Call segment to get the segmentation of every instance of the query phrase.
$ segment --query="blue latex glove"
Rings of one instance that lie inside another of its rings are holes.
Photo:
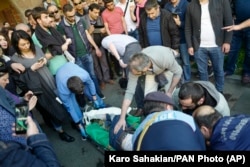
[[[97,95],[97,100],[94,101],[94,107],[95,109],[104,108],[106,107],[106,105],[102,99],[98,96]]]

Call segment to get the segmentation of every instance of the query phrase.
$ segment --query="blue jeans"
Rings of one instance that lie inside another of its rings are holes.
[[[101,97],[103,97],[104,96],[101,91],[99,85],[97,78],[95,74],[94,68],[92,55],[91,54],[87,54],[81,57],[76,57],[76,64],[78,65],[88,72],[95,85],[96,91],[97,94]]]
[[[241,48],[242,43],[244,40],[245,48],[245,58],[243,64],[243,75],[245,74],[250,75],[250,28],[247,28],[239,31],[235,31],[233,32],[233,36],[231,44],[230,53],[229,51],[227,62],[225,68],[225,72],[230,75],[234,73],[236,66],[237,61],[239,52]]]
[[[212,63],[212,65],[214,72],[215,82],[215,86],[218,91],[223,92],[224,84],[224,72],[223,68],[224,62],[224,54],[221,49],[221,47],[202,48],[201,47],[194,53],[196,64],[197,62],[198,69],[200,76],[200,80],[206,81],[210,80],[208,78],[207,66],[208,68],[208,59],[210,59]]]
[[[128,35],[133,37],[138,40],[139,40],[139,33],[137,27],[134,31],[130,31],[129,30]]]
[[[191,80],[191,67],[189,58],[188,49],[186,43],[182,43],[181,45],[180,43],[180,53],[182,61],[182,65],[184,77],[184,81],[187,82]]]

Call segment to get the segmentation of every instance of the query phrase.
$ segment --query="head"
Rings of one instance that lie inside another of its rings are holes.
[[[67,4],[63,6],[63,12],[64,16],[68,23],[69,22],[70,24],[74,24],[75,22],[75,14],[76,12],[74,8],[71,4]]]
[[[61,19],[61,15],[59,10],[57,6],[52,4],[48,6],[47,9],[48,12],[50,16],[53,16],[56,22],[60,22]]]
[[[38,24],[44,29],[46,29],[50,27],[51,23],[51,19],[50,19],[48,11],[45,8],[41,7],[35,7],[32,11],[32,15],[34,19],[37,23]]]
[[[50,19],[51,19],[51,23],[50,27],[52,27],[56,28],[57,24],[55,20],[55,19],[54,15],[49,15]]]
[[[114,1],[112,0],[103,0],[105,8],[110,11],[113,11],[115,7]]]
[[[149,18],[153,20],[157,17],[159,16],[160,12],[160,7],[157,1],[158,0],[148,0],[145,4],[145,8],[144,6],[147,15],[148,17]]]
[[[7,87],[6,86],[9,82],[9,70],[4,60],[5,59],[0,58],[0,86],[3,88]]]
[[[6,28],[10,27],[10,26],[9,22],[5,21],[4,23],[3,21],[3,27],[7,27]]]
[[[96,20],[97,20],[98,16],[100,16],[100,6],[98,4],[94,3],[92,3],[89,7],[88,11],[89,9],[89,15],[91,19]]]
[[[84,90],[84,86],[83,82],[80,78],[76,76],[74,76],[70,77],[67,81],[67,86],[70,91],[76,94],[83,94]]]
[[[85,10],[83,9],[87,8],[87,2],[84,0],[72,0],[72,2],[76,11]]]
[[[187,82],[181,85],[178,96],[179,98],[179,102],[183,111],[187,113],[191,113],[197,108],[203,104],[205,100],[205,93],[203,88],[200,84],[193,82]]]
[[[0,46],[4,51],[4,49],[8,49],[9,45],[9,43],[5,34],[1,33],[0,34]]]
[[[142,75],[146,73],[150,68],[151,66],[151,62],[149,57],[145,54],[141,52],[142,53],[137,53],[132,56],[129,61],[129,65],[130,71],[133,73],[131,74],[138,75]]]
[[[2,33],[5,34],[7,41],[10,41],[12,34],[14,30],[14,28],[10,27],[3,27],[1,30]]]
[[[37,24],[32,15],[32,10],[31,9],[27,9],[25,12],[25,17],[27,18],[28,22],[32,27],[32,29],[35,29],[36,24]]]
[[[22,23],[20,23],[16,25],[15,30],[23,30],[24,31],[31,36],[32,34],[30,27],[26,24]]]
[[[34,53],[35,53],[35,46],[30,35],[24,31],[22,30],[18,30],[13,32],[12,40],[11,41],[14,48],[19,55],[21,55],[26,52],[31,51]]]
[[[158,112],[168,110],[172,110],[173,108],[173,104],[174,104],[171,98],[164,93],[162,92],[151,92],[146,95],[144,99],[144,105],[143,112],[145,116],[146,116],[154,112]]]
[[[212,107],[207,105],[205,105],[196,109],[193,114],[193,117],[195,121],[199,127],[202,133],[205,138],[205,139],[209,141],[211,137],[213,130],[213,128],[215,124],[222,116],[219,112]]]

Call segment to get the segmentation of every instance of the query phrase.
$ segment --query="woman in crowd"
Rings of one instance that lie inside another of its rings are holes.
[[[53,77],[46,66],[47,60],[44,56],[44,54],[40,48],[35,46],[31,38],[27,33],[22,30],[18,30],[13,33],[11,42],[17,53],[10,58],[14,61],[22,64],[26,68],[25,72],[16,75],[15,78],[19,87],[24,91],[27,90],[32,90],[38,97],[37,109],[40,111],[46,123],[52,125],[56,131],[58,131],[61,139],[70,142],[74,141],[74,138],[70,136],[62,130],[61,124],[68,118],[67,112],[60,102],[59,98],[57,96],[57,90],[55,84],[54,78]]]

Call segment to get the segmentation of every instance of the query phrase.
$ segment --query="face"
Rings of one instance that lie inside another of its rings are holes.
[[[146,10],[146,11],[148,18],[152,19],[153,20],[157,17],[159,16],[159,7],[155,7],[157,8],[153,8],[149,10]]]
[[[193,103],[192,98],[191,100],[191,96],[190,98],[182,100],[180,98],[179,102],[183,111],[187,113],[191,113],[199,106],[197,104]]]
[[[81,10],[85,8],[87,4],[86,2],[82,2],[82,0],[73,0],[73,4],[76,10]]]
[[[3,49],[7,49],[8,47],[8,43],[5,37],[1,35],[0,36],[0,47]]]
[[[48,9],[48,13],[54,16],[56,20],[57,19],[60,19],[61,16],[59,11],[57,7],[55,6],[50,6]]]
[[[24,39],[20,39],[18,42],[18,48],[19,48],[21,52],[25,52],[30,51],[30,42],[29,41]]]
[[[99,16],[100,10],[94,9],[92,10],[94,11],[89,10],[89,14],[90,18],[94,19],[92,20],[97,20],[98,16]]]
[[[0,86],[3,88],[7,87],[6,86],[9,82],[9,74],[7,73],[3,75],[2,75],[0,71],[0,77],[1,75],[0,80]]]
[[[28,17],[28,21],[30,25],[31,25],[34,30],[36,26],[36,24],[37,24],[32,15],[29,15]]]
[[[75,10],[73,9],[72,11],[68,12],[65,13],[65,17],[67,21],[71,24],[74,24],[75,22]]]
[[[51,21],[52,21],[48,14],[41,14],[41,18],[36,20],[38,21],[38,22],[41,27],[48,28],[51,26]]]
[[[113,11],[115,7],[114,2],[111,2],[106,4],[106,8],[110,11]]]

